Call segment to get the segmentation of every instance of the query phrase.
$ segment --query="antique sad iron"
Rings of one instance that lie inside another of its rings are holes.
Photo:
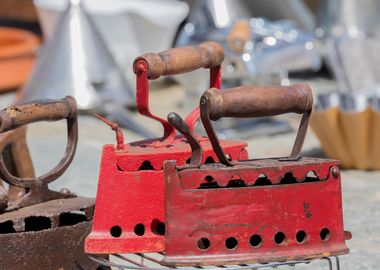
[[[187,133],[188,140],[192,145],[192,163],[183,166],[175,161],[164,162],[165,184],[165,222],[166,226],[165,241],[166,249],[162,264],[170,267],[212,265],[217,268],[222,265],[236,265],[236,269],[268,267],[274,265],[292,264],[342,255],[349,252],[345,242],[352,237],[343,227],[341,184],[339,161],[315,158],[300,157],[300,154],[313,104],[312,91],[307,84],[297,84],[287,87],[270,86],[266,87],[247,86],[230,89],[220,92],[212,88],[205,92],[200,100],[201,119],[220,164],[201,164],[202,147],[196,139]],[[290,112],[303,114],[292,152],[288,157],[230,161],[221,147],[210,120],[214,121],[224,117],[249,117],[272,116]],[[176,128],[186,132],[186,127],[178,115],[172,113],[169,117],[179,123]],[[339,259],[335,264],[339,269]]]
[[[83,249],[84,239],[91,229],[94,204],[94,199],[76,196],[67,189],[56,191],[50,190],[48,185],[59,178],[70,165],[75,153],[78,139],[78,127],[76,101],[71,97],[67,97],[61,100],[49,100],[12,106],[0,111],[0,178],[8,185],[3,185],[0,180],[0,269],[40,269],[44,270],[57,269],[109,269],[90,259]],[[67,123],[67,144],[64,156],[54,169],[41,176],[36,177],[26,141],[26,125],[38,121],[56,121],[66,119]]]
[[[223,48],[216,42],[206,42],[197,46],[177,48],[158,53],[149,53],[136,58],[134,65],[134,71],[136,75],[136,92],[137,108],[140,114],[157,121],[162,124],[164,131],[164,137],[124,144],[122,132],[115,123],[111,123],[104,119],[117,133],[117,145],[105,145],[103,151],[92,231],[86,240],[85,249],[87,253],[97,254],[108,253],[126,253],[161,252],[165,250],[164,187],[163,161],[168,160],[176,160],[177,164],[184,165],[190,161],[191,151],[189,143],[183,136],[177,136],[176,131],[172,123],[152,114],[149,107],[149,81],[165,75],[173,75],[203,68],[210,69],[210,86],[219,89],[221,85],[221,71],[220,66],[224,57]],[[246,143],[241,141],[233,141],[225,140],[221,142],[223,148],[232,160],[247,159]],[[202,163],[214,162],[218,159],[209,140],[198,135],[194,135],[199,139],[203,149]],[[194,126],[199,118],[199,108],[189,114],[185,121],[192,135]]]

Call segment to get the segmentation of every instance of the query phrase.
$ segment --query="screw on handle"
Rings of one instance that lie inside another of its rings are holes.
[[[202,96],[200,101],[201,119],[214,150],[220,162],[229,166],[233,165],[226,157],[224,152],[219,143],[219,140],[211,124],[211,120],[217,120],[223,117],[251,117],[272,116],[291,112],[296,113],[303,114],[291,155],[288,159],[293,160],[298,159],[305,137],[313,104],[312,89],[306,84],[297,84],[290,86],[246,86],[228,89],[221,92],[213,88],[206,90]]]
[[[212,68],[221,65],[224,58],[224,49],[219,43],[213,42],[204,42],[197,46],[191,46],[175,48],[158,53],[148,53],[136,58],[134,62],[134,70],[135,74],[138,74],[137,63],[140,59],[146,62],[148,67],[148,79],[156,79],[164,75],[173,75],[193,71],[200,68]]]

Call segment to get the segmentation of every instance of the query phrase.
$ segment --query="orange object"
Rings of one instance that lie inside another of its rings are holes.
[[[37,49],[40,43],[39,37],[31,32],[15,28],[5,27],[0,27],[0,92],[17,89],[20,86],[27,80],[33,66]]]
[[[245,19],[241,19],[236,22],[231,29],[230,33],[228,35],[227,39],[228,45],[230,49],[237,53],[243,53],[244,51],[245,45],[251,38],[251,31],[249,23],[249,21]]]

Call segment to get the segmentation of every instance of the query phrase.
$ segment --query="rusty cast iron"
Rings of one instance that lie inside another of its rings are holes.
[[[0,261],[1,269],[44,269],[48,270],[55,269],[96,269],[100,265],[92,261],[88,257],[83,251],[84,239],[89,232],[92,224],[92,214],[94,206],[94,199],[77,197],[79,198],[72,198],[52,200],[47,202],[33,205],[10,211],[0,215],[0,240],[2,244],[0,247]]]
[[[299,157],[312,105],[312,91],[307,85],[300,84],[288,87],[261,87],[249,86],[226,90],[221,94],[212,89],[207,90],[201,99],[201,118],[220,163],[215,164],[183,165],[172,160],[164,161],[165,185],[165,223],[166,227],[165,240],[165,256],[162,263],[169,266],[187,266],[266,263],[275,262],[298,261],[342,255],[349,252],[344,240],[350,239],[351,234],[343,229],[341,182],[339,171],[339,161],[333,160]],[[240,161],[228,161],[209,120],[223,117],[250,117],[282,114],[290,112],[302,113],[303,115],[293,151],[290,157],[257,159]]]
[[[66,149],[64,156],[55,168],[49,172],[39,177],[20,177],[12,175],[8,170],[2,157],[0,155],[0,177],[11,186],[27,189],[26,193],[9,203],[6,210],[10,210],[35,204],[54,199],[73,197],[74,195],[69,192],[59,192],[48,190],[48,184],[60,177],[70,164],[74,156],[77,144],[78,136],[78,127],[75,100],[71,97],[67,97],[60,101],[50,101],[43,103],[32,103],[12,106],[5,109],[0,112],[0,132],[5,132],[24,125],[42,120],[49,121],[53,121],[63,119],[67,119],[67,123],[68,137]]]
[[[6,132],[0,134],[0,153],[2,153],[3,159],[5,164],[12,174],[21,177],[35,177],[34,170],[27,143],[26,142],[26,127],[20,127],[13,130]],[[8,202],[16,200],[19,197],[25,194],[25,189],[11,185],[6,189],[2,185],[2,181],[0,181],[0,212],[3,212],[8,206]]]
[[[149,107],[149,80],[166,75],[172,75],[192,71],[199,68],[210,69],[210,87],[220,89],[221,83],[220,65],[224,55],[223,48],[216,42],[207,42],[194,47],[175,48],[161,53],[149,53],[137,58],[134,63],[134,71],[137,78],[136,96],[138,113],[162,123],[164,131],[163,138],[158,138],[124,144],[116,125],[106,121],[117,133],[117,145],[105,145],[103,149],[94,217],[94,222],[92,230],[86,241],[85,248],[86,252],[95,254],[108,253],[153,252],[165,251],[164,185],[163,162],[167,160],[173,160],[182,165],[193,162],[191,158],[191,149],[192,143],[189,139],[189,135],[199,140],[204,153],[198,156],[201,163],[215,162],[217,158],[208,139],[194,133],[194,126],[199,118],[199,107],[191,112],[182,123],[185,129],[181,131],[184,136],[177,136],[174,126],[181,123],[177,122],[178,118],[168,121],[153,114]],[[239,141],[221,141],[222,147],[232,160],[247,159],[246,143]]]
[[[84,252],[83,248],[85,236],[89,233],[92,223],[94,199],[77,197],[66,189],[63,189],[59,192],[49,190],[47,185],[62,175],[72,161],[76,148],[78,137],[76,106],[75,100],[69,96],[64,99],[57,101],[49,101],[12,106],[0,112],[0,174],[2,179],[9,184],[7,189],[3,187],[0,190],[0,198],[1,210],[5,212],[0,215],[0,269],[7,269],[110,269],[107,267],[103,267],[89,258]],[[67,118],[68,128],[68,140],[65,155],[58,165],[51,171],[40,177],[35,177],[34,170],[25,137],[26,133],[26,124],[38,121],[53,121]]]

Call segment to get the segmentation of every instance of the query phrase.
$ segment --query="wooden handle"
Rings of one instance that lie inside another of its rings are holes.
[[[312,110],[313,101],[312,90],[307,84],[300,84],[302,83],[289,86],[246,86],[228,89],[223,91],[212,88],[208,90],[203,94],[208,98],[209,108],[209,115],[210,119],[215,121],[223,117],[249,117],[272,116],[291,112],[300,114]]]
[[[4,132],[27,124],[39,121],[54,121],[76,117],[76,103],[73,97],[68,96],[61,100],[51,100],[39,102],[35,102],[31,103],[12,106],[0,111],[0,132]]]
[[[212,68],[221,65],[224,58],[224,49],[219,43],[213,42],[205,42],[197,46],[192,46],[175,48],[158,53],[148,53],[136,58],[134,62],[134,72],[137,74],[136,62],[143,59],[147,64],[148,68],[148,79],[156,79],[164,75],[173,75],[192,71],[201,68]]]
[[[238,53],[242,53],[244,50],[245,44],[250,40],[251,36],[251,32],[248,20],[242,19],[243,20],[238,20],[233,26],[231,29],[230,33],[228,34],[227,41],[228,46],[234,51]]]

